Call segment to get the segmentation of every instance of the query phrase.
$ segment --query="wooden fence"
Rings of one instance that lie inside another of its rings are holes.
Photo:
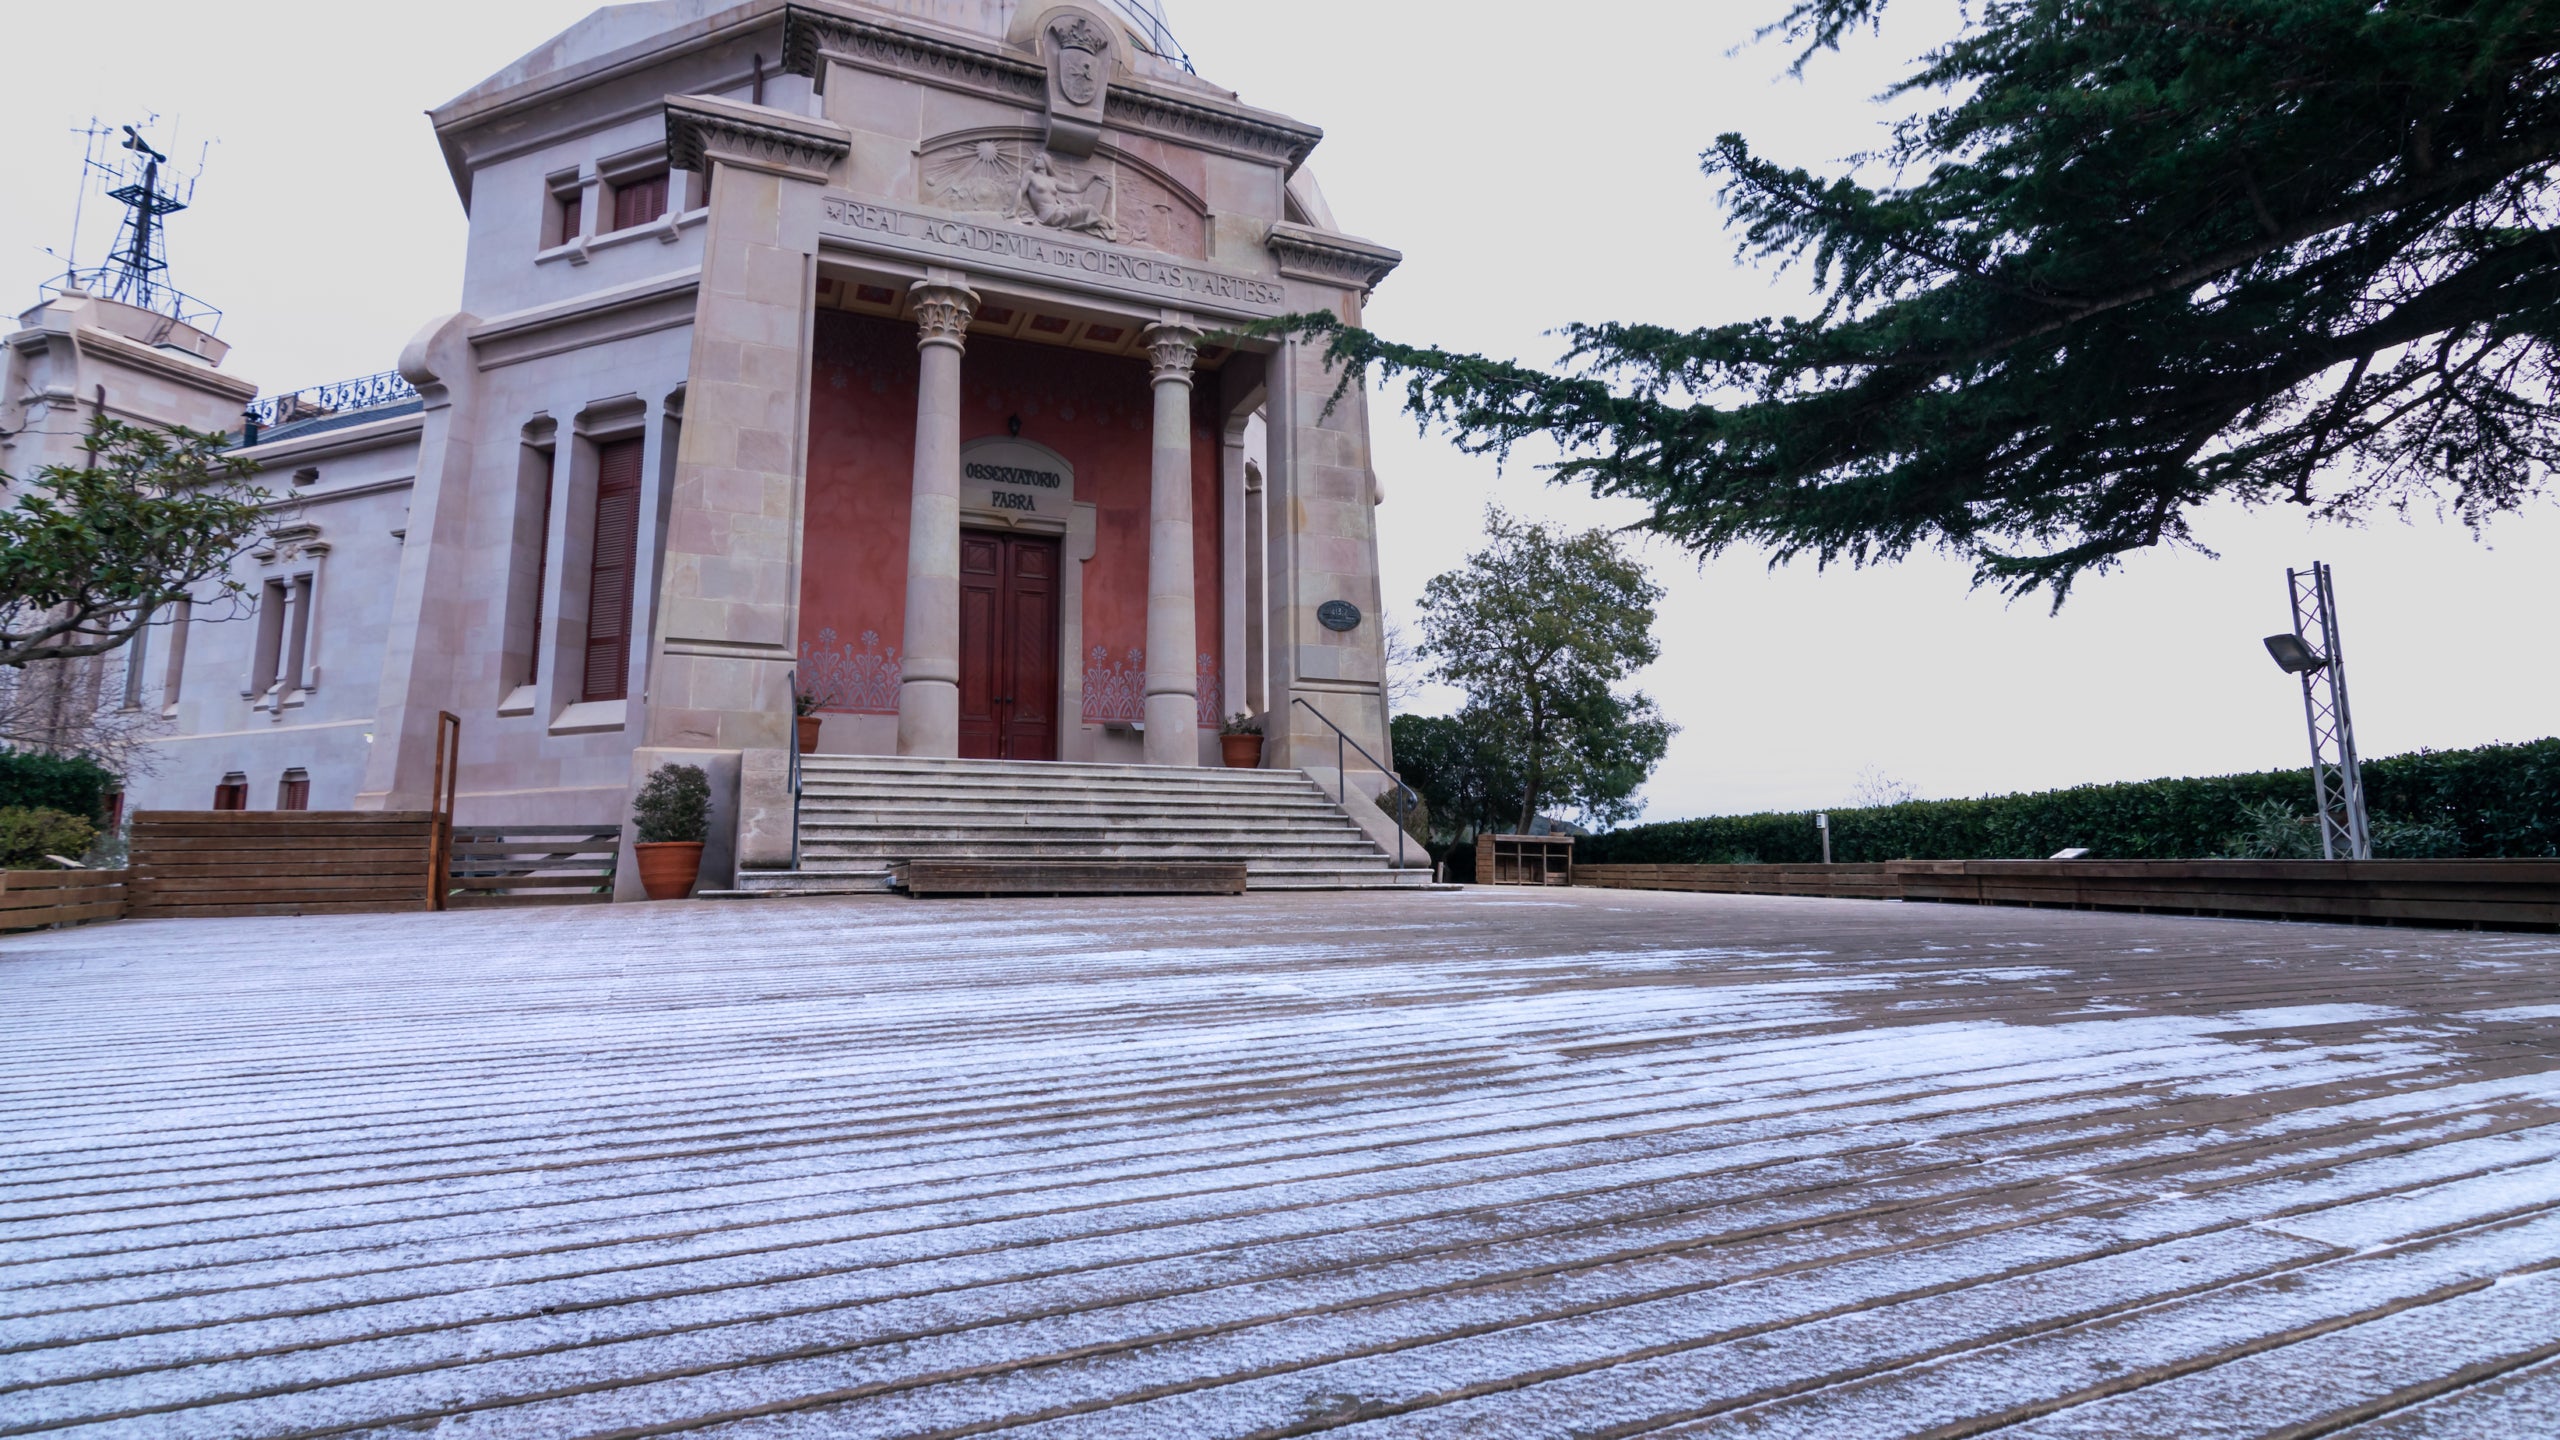
[[[2322,861],[2220,860],[2183,861],[1901,861],[1891,863],[1905,900],[1951,903],[2003,904],[2387,924],[2538,929],[2560,928],[2560,859]]]
[[[130,841],[130,914],[137,918],[195,916],[359,913],[438,908],[444,869],[440,845],[445,825],[436,812],[210,811],[142,811],[133,817]]]
[[[1573,871],[1577,885],[1616,888],[2053,907],[2353,923],[2547,930],[2560,929],[2560,859],[2509,860],[2260,861],[2256,860],[2130,861],[1897,861],[1878,864],[1640,865],[1584,864]]]
[[[120,918],[127,912],[127,870],[11,870],[0,873],[0,931],[26,930]]]
[[[1884,864],[1583,864],[1575,867],[1574,884],[1607,888],[1869,899],[1902,899],[1901,887]]]
[[[620,827],[501,826],[455,827],[451,836],[447,904],[452,908],[607,903],[612,899],[621,837]]]

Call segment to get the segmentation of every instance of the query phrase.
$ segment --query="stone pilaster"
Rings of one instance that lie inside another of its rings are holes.
[[[820,192],[850,143],[843,128],[810,117],[703,96],[674,96],[666,101],[671,162],[710,178],[709,210],[683,421],[663,543],[656,622],[646,683],[645,746],[726,751],[790,744],[793,706],[783,681],[796,658],[799,539]]]
[[[375,729],[354,808],[361,810],[422,810],[430,807],[439,711],[453,688],[465,647],[475,639],[478,608],[463,581],[465,538],[475,452],[477,370],[468,339],[477,318],[462,313],[433,320],[404,348],[398,368],[421,393],[425,414],[385,649]]]
[[[1169,321],[1148,327],[1143,336],[1153,364],[1153,416],[1144,715],[1144,756],[1148,764],[1192,766],[1199,763],[1197,637],[1192,508],[1191,395],[1200,331],[1187,323]]]
[[[943,757],[957,756],[958,740],[961,365],[966,333],[978,302],[977,294],[956,278],[920,281],[911,289],[920,351],[898,729],[898,754]]]

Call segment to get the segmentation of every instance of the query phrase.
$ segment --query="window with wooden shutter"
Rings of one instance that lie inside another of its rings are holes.
[[[607,442],[599,447],[587,635],[582,700],[626,699],[632,622],[634,578],[640,511],[642,440],[635,438]]]
[[[229,772],[216,786],[213,808],[218,811],[244,811],[248,808],[247,801],[248,784],[244,772]]]
[[[614,230],[625,230],[657,220],[666,213],[669,193],[669,173],[662,171],[645,179],[631,179],[614,187]]]
[[[309,809],[309,777],[306,770],[299,768],[285,770],[280,780],[277,807],[278,811],[304,811]]]

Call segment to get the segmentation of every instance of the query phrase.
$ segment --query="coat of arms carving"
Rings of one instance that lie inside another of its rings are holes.
[[[1046,18],[1040,30],[1049,68],[1045,147],[1071,157],[1092,155],[1101,135],[1113,65],[1115,32],[1109,24],[1081,8],[1062,8]]]

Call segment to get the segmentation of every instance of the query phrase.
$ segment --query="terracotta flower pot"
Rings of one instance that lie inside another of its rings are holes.
[[[700,867],[704,842],[636,842],[634,847],[641,881],[649,900],[684,899],[694,886]]]
[[[823,718],[815,714],[797,716],[796,722],[799,753],[805,754],[816,753],[819,744]]]
[[[1222,734],[1219,738],[1223,763],[1228,768],[1259,768],[1265,737],[1259,734],[1242,734]]]

